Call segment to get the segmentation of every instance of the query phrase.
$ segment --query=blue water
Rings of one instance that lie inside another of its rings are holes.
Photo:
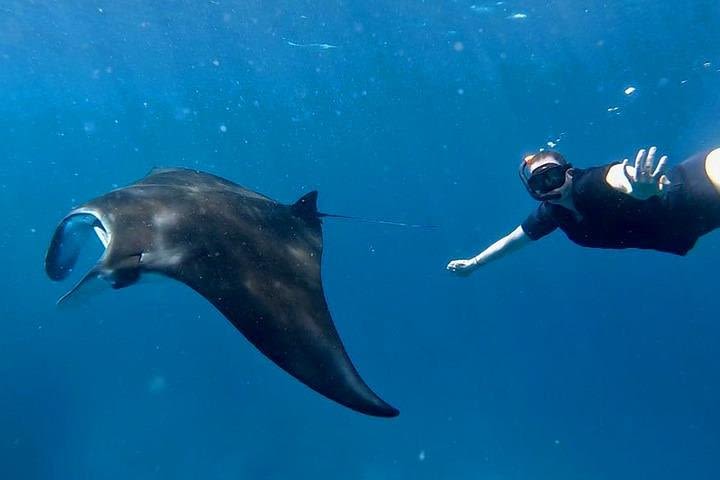
[[[720,477],[720,327],[717,322],[720,235],[707,235],[686,259],[652,252],[583,250],[558,233],[465,279],[443,270],[449,259],[470,256],[520,223],[534,206],[517,179],[516,166],[522,155],[551,142],[579,167],[632,157],[638,148],[655,144],[675,162],[720,142],[720,5],[717,1],[412,1],[270,2],[248,1],[7,1],[0,3],[0,204],[3,210],[0,339],[0,479],[589,479],[715,479]],[[350,355],[369,384],[402,412],[396,420],[369,418],[343,408],[312,392],[266,360],[203,299],[178,283],[157,281],[92,297],[73,309],[57,309],[54,302],[70,285],[50,283],[43,271],[44,252],[56,223],[72,206],[139,178],[156,165],[193,167],[216,173],[287,203],[316,188],[324,211],[384,219],[439,224],[438,230],[416,230],[327,219],[323,279],[330,307]]]

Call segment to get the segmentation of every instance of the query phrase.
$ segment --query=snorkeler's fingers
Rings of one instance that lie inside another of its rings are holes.
[[[636,178],[639,177],[642,172],[642,163],[646,153],[644,149],[640,149],[636,155],[635,164]]]
[[[644,173],[647,175],[651,175],[654,166],[655,156],[657,149],[655,146],[651,146],[648,151],[646,159],[645,158]]]
[[[654,178],[661,174],[664,170],[666,166],[668,159],[667,155],[663,155],[658,162],[657,166],[654,171],[652,175],[653,179]]]
[[[671,184],[671,182],[667,176],[663,174],[660,178],[659,180],[659,184],[666,186]]]
[[[463,261],[461,260],[454,260],[449,262],[446,268],[449,270],[454,271],[458,270],[458,269],[463,267]]]
[[[458,275],[462,276],[466,276],[471,273],[472,269],[468,268],[467,261],[463,260],[456,260],[450,262],[447,267],[447,270]]]

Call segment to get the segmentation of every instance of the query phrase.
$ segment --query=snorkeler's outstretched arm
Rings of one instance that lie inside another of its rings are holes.
[[[634,166],[628,166],[629,160],[625,159],[621,164],[614,165],[607,171],[606,182],[614,189],[638,199],[644,200],[660,193],[664,187],[671,184],[664,172],[668,157],[662,156],[655,166],[655,156],[657,149],[653,146],[647,151],[643,149],[639,150],[636,156]]]
[[[521,248],[531,241],[520,225],[509,234],[494,243],[477,255],[469,259],[460,259],[449,262],[446,269],[459,274],[467,275],[478,267],[500,258]]]

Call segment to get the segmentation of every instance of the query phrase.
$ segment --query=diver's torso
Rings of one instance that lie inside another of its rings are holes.
[[[573,178],[572,196],[575,207],[579,213],[579,217],[565,208],[554,205],[550,208],[558,225],[573,242],[586,247],[619,249],[628,248],[653,249],[683,255],[691,248],[695,240],[684,233],[665,195],[654,196],[646,200],[638,200],[611,187],[605,180],[608,170],[613,164],[585,169],[576,169]]]

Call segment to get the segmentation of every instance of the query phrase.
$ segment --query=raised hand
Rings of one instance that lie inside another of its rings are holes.
[[[636,156],[634,168],[628,168],[629,159],[625,159],[622,164],[622,171],[630,183],[631,187],[630,195],[638,199],[647,199],[661,192],[664,186],[669,185],[670,181],[664,173],[668,158],[664,154],[655,165],[655,155],[657,151],[657,147],[653,146],[647,151],[644,149],[639,150]]]

